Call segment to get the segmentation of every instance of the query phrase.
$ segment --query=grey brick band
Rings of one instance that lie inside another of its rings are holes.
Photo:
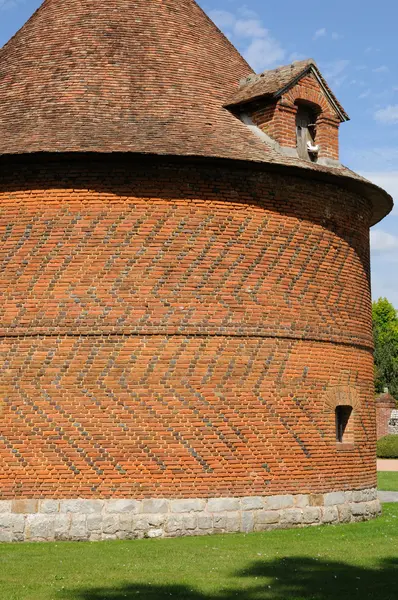
[[[188,499],[177,500],[153,499],[138,501],[131,499],[99,500],[26,500],[0,501],[0,542],[72,540],[79,541],[97,541],[101,540],[170,537],[189,535],[204,535],[216,533],[261,531],[273,529],[367,520],[380,514],[381,510],[376,488],[367,490],[319,494],[234,498]]]

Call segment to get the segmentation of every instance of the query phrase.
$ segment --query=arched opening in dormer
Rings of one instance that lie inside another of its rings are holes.
[[[317,105],[302,101],[297,101],[296,128],[297,150],[299,158],[313,162],[318,162],[319,146],[317,143],[317,120],[321,111]]]

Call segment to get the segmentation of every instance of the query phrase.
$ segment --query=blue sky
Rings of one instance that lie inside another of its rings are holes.
[[[398,54],[396,27],[398,17],[398,5],[395,0],[380,0],[376,3],[366,0],[341,0],[313,3],[285,0],[281,2],[261,0],[200,0],[200,4],[232,41],[257,72],[308,57],[315,58],[327,79],[352,120],[341,127],[341,158],[346,165],[366,176],[389,191],[395,197],[397,205],[392,214],[372,230],[372,277],[374,297],[385,296],[398,308]],[[41,0],[0,0],[0,47],[4,44],[23,24],[40,4]]]

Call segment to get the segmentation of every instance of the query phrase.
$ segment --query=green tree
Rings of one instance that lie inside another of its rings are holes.
[[[390,393],[398,400],[398,317],[397,312],[393,305],[385,298],[379,298],[373,305],[373,330],[375,346],[375,380],[376,392],[380,393],[384,391],[384,388],[388,387]]]

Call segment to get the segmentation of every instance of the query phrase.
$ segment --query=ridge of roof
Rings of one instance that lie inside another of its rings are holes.
[[[239,90],[232,95],[224,106],[231,107],[248,103],[263,97],[267,97],[278,98],[279,97],[304,77],[307,73],[312,71],[318,79],[320,84],[324,89],[331,103],[343,122],[349,119],[348,115],[323,76],[315,60],[311,58],[300,61],[297,61],[290,64],[278,67],[272,70],[268,70],[258,75],[251,75],[245,79],[241,80]]]

